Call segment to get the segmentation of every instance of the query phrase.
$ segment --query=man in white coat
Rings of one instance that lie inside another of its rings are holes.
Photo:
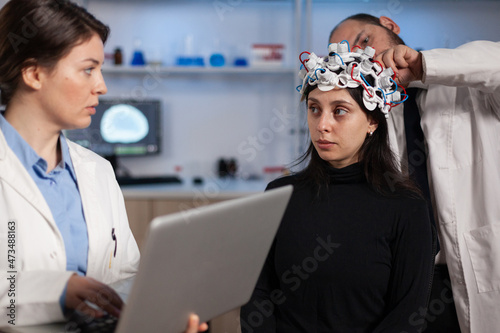
[[[500,42],[477,41],[465,44],[455,49],[436,49],[418,52],[406,46],[398,35],[401,28],[387,16],[378,18],[364,14],[358,14],[345,19],[334,28],[330,36],[330,42],[348,41],[352,46],[359,45],[362,49],[369,45],[377,50],[376,59],[396,72],[396,82],[403,86],[417,86],[424,88],[417,98],[427,154],[427,169],[431,198],[440,241],[440,251],[436,257],[436,266],[447,266],[454,299],[446,292],[446,280],[433,290],[426,315],[425,310],[408,319],[416,322],[425,318],[428,325],[426,332],[459,332],[458,327],[454,328],[453,317],[446,313],[445,308],[450,308],[454,302],[461,332],[496,332],[500,326],[500,207],[499,201],[500,189]],[[404,162],[407,158],[404,120],[402,106],[393,108],[390,114],[391,146]]]

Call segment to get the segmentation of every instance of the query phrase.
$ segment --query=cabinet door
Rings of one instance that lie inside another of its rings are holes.
[[[125,205],[129,221],[129,225],[139,247],[140,250],[145,239],[147,228],[149,224],[152,219],[152,204],[151,200],[147,199],[125,199]]]
[[[195,209],[199,207],[209,205],[224,200],[207,200],[184,199],[172,200],[159,199],[155,200],[152,200],[152,213],[153,217],[180,212],[186,212],[190,210]]]

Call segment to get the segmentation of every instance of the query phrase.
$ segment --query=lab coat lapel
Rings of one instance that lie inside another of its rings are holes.
[[[0,178],[14,190],[25,199],[27,203],[33,206],[44,218],[51,226],[55,230],[58,232],[58,229],[48,205],[38,187],[25,168],[16,156],[12,150],[8,147],[2,132],[0,130]]]
[[[86,222],[89,242],[89,249],[88,258],[94,258],[95,256],[94,251],[100,247],[96,245],[100,242],[100,227],[99,222],[102,217],[101,205],[98,196],[96,174],[97,163],[93,160],[88,158],[86,150],[76,149],[73,147],[74,143],[68,141],[69,150],[76,176]],[[92,275],[97,266],[94,260],[88,260],[87,275]]]
[[[387,119],[389,140],[391,149],[397,158],[398,163],[400,167],[403,171],[407,171],[406,160],[406,151],[404,122],[403,113],[403,109],[402,105],[398,105],[392,108],[389,114],[389,118]]]

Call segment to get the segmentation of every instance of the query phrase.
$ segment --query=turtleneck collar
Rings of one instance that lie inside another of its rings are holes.
[[[330,183],[336,184],[359,183],[367,181],[364,174],[364,167],[362,163],[358,162],[342,168],[335,168],[331,166],[328,167],[328,174],[330,178]]]

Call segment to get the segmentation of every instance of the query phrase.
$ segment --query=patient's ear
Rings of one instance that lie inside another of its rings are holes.
[[[381,16],[379,19],[380,24],[393,32],[397,34],[401,33],[400,32],[400,27],[390,18],[385,16]]]
[[[368,132],[370,133],[371,131],[371,133],[375,131],[378,127],[378,121],[371,117],[370,120],[368,128]]]

